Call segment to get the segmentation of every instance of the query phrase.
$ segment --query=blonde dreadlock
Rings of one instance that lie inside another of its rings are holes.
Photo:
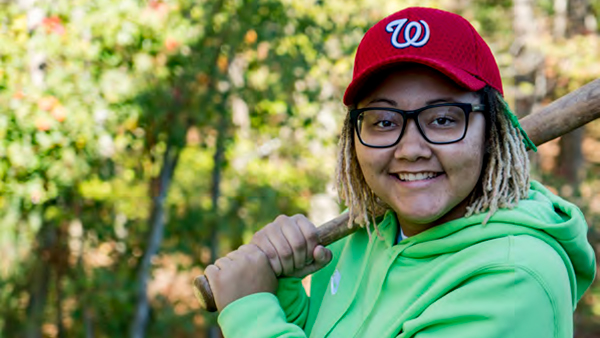
[[[485,225],[497,210],[501,208],[514,208],[520,200],[528,197],[529,181],[529,161],[520,131],[510,120],[508,106],[500,94],[493,88],[487,86],[479,92],[481,102],[487,106],[486,119],[486,138],[487,142],[484,163],[478,184],[470,196],[465,217],[488,212],[483,224]],[[348,110],[339,143],[339,150],[336,174],[339,197],[345,202],[350,216],[348,226],[356,223],[366,227],[370,235],[370,223],[379,234],[375,218],[382,216],[389,207],[376,197],[365,181],[357,159],[354,144],[354,133]]]

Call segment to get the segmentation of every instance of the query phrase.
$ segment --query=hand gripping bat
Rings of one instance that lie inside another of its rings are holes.
[[[600,117],[600,78],[564,96],[545,107],[538,112],[527,116],[519,121],[533,143],[537,146],[568,133]],[[345,213],[317,227],[317,232],[320,244],[326,246],[355,232],[360,226],[347,227],[349,214]],[[194,279],[194,292],[202,307],[212,313],[217,310],[214,298],[208,280],[203,274]]]

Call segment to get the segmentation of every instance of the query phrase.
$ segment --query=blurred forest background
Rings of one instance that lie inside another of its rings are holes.
[[[404,0],[176,0],[166,1],[116,0],[0,0],[0,319],[0,337],[219,337],[214,315],[201,312],[192,292],[191,281],[207,264],[236,247],[278,214],[306,213],[318,224],[339,213],[333,182],[336,144],[344,111],[340,98],[351,77],[352,57],[362,35],[374,22],[410,4],[432,6],[457,12],[470,20],[490,44],[500,65],[508,100],[522,117],[600,76],[600,0]],[[590,236],[597,248],[600,241],[600,126],[598,122],[543,146],[533,158],[533,176],[582,207],[592,227]],[[575,317],[577,337],[600,337],[600,289],[597,283],[581,302]]]

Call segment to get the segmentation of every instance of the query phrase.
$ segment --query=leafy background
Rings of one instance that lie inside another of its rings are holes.
[[[460,13],[471,21],[490,44],[500,64],[508,99],[522,117],[600,76],[599,0],[450,0],[428,1],[340,0],[183,0],[161,1],[121,0],[4,0],[0,2],[0,322],[0,337],[219,337],[214,315],[201,312],[191,290],[191,281],[211,261],[243,243],[255,231],[279,214],[306,213],[318,224],[340,212],[332,185],[336,144],[344,111],[340,98],[351,76],[353,54],[364,32],[378,20],[400,8],[413,5],[435,6]],[[545,145],[532,157],[534,177],[581,206],[591,226],[590,238],[596,248],[600,242],[595,225],[600,224],[600,124],[595,122],[570,135]],[[600,337],[600,288],[594,287],[582,300],[575,315],[576,337]]]

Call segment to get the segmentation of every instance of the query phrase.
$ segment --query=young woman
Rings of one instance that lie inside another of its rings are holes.
[[[348,110],[341,137],[338,170],[339,191],[352,220],[365,228],[327,248],[318,244],[314,225],[303,216],[279,217],[256,234],[251,242],[205,269],[221,313],[218,320],[226,337],[446,337],[573,337],[572,315],[576,305],[595,275],[594,253],[586,238],[587,226],[580,209],[547,191],[539,182],[530,182],[526,147],[534,148],[503,99],[499,70],[487,44],[466,20],[454,14],[430,8],[407,8],[384,19],[367,32],[357,51],[353,78],[343,98]],[[313,272],[309,297],[301,286],[301,278]]]

